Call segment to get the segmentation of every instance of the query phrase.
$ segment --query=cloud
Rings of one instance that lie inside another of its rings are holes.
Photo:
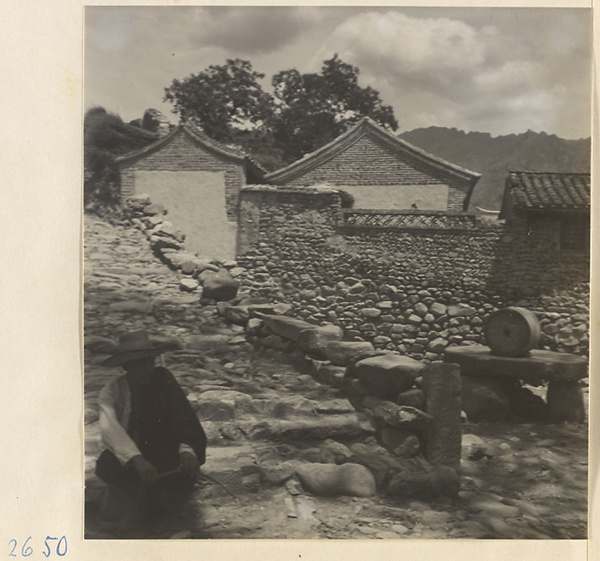
[[[187,36],[190,42],[201,46],[210,45],[220,47],[228,51],[248,55],[259,54],[271,52],[290,43],[305,30],[305,26],[311,19],[310,13],[294,7],[219,7],[195,9],[195,17],[198,25],[194,31]]]
[[[438,125],[503,134],[531,129],[557,133],[555,127],[566,124],[561,114],[575,115],[569,103],[575,103],[581,110],[589,96],[589,81],[580,79],[586,75],[585,33],[582,38],[581,18],[562,18],[555,10],[553,18],[541,10],[542,22],[552,21],[553,25],[536,27],[535,12],[527,13],[521,22],[517,9],[510,19],[508,12],[492,12],[478,24],[447,17],[415,17],[398,11],[361,13],[351,17],[336,27],[313,57],[313,66],[337,53],[343,61],[359,66],[362,85],[370,85],[379,91],[384,102],[393,106],[404,131],[419,126]],[[577,120],[577,127],[584,132],[589,125],[589,115],[582,109]]]

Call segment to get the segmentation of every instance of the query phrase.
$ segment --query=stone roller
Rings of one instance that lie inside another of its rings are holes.
[[[492,353],[499,356],[514,357],[523,357],[528,355],[530,350],[538,346],[541,334],[541,327],[537,316],[529,310],[519,307],[508,307],[495,312],[488,317],[484,325],[484,334],[486,342]]]

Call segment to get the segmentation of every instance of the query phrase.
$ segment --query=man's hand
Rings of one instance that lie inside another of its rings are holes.
[[[180,452],[180,460],[181,470],[183,475],[191,479],[195,478],[199,472],[200,464],[198,460],[195,455],[189,452]]]
[[[159,481],[159,476],[156,468],[141,455],[137,455],[132,458],[131,462],[134,467],[139,475],[143,485],[148,486],[154,485]]]

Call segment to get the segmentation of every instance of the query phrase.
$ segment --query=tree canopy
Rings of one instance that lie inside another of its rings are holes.
[[[173,103],[173,111],[185,121],[189,121],[203,128],[206,134],[218,141],[239,143],[267,168],[272,169],[295,160],[327,143],[366,116],[394,131],[398,128],[392,107],[383,105],[378,92],[370,87],[361,87],[358,83],[359,69],[343,61],[336,55],[323,63],[320,73],[301,74],[296,68],[279,72],[272,78],[273,93],[266,92],[260,84],[265,75],[254,71],[250,62],[237,59],[228,61],[222,66],[212,65],[205,70],[182,80],[174,80],[166,90],[164,100]]]

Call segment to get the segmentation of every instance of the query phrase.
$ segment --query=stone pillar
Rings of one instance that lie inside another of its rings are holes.
[[[458,364],[439,362],[434,362],[425,367],[422,374],[422,386],[425,394],[426,406],[426,412],[433,420],[426,431],[425,454],[429,462],[434,466],[447,466],[459,471],[460,465],[462,432],[461,427],[461,387],[460,368]]]
[[[581,387],[577,381],[550,381],[548,385],[547,394],[546,398],[547,402],[548,420],[551,422],[561,422],[565,421],[579,423],[583,423],[585,419],[585,411]]]

